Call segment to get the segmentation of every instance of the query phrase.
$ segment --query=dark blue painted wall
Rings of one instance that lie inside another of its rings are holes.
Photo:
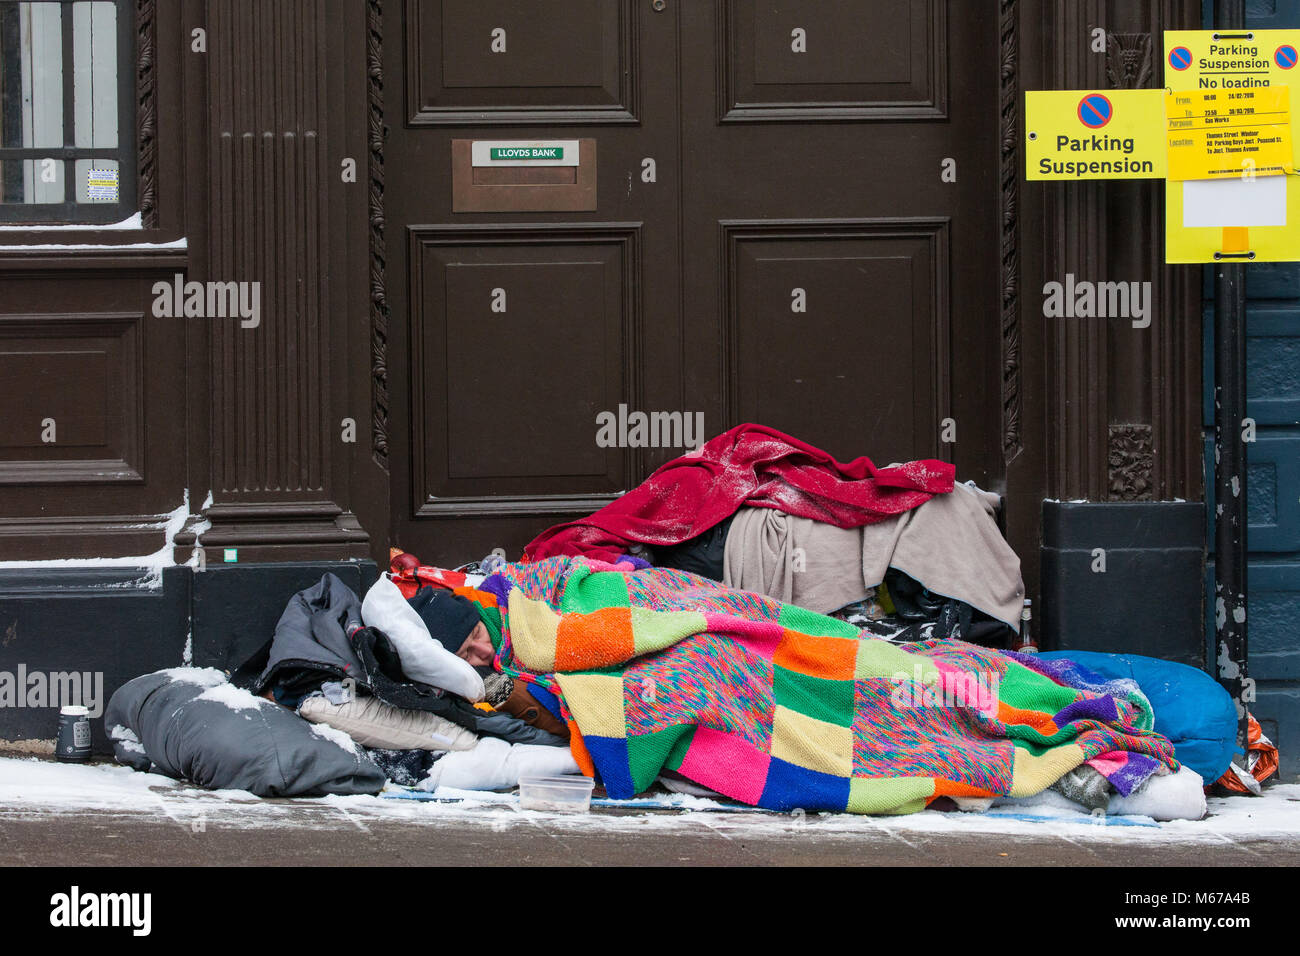
[[[1248,414],[1258,423],[1257,441],[1247,447],[1249,524],[1248,631],[1251,676],[1257,681],[1258,699],[1252,710],[1266,733],[1280,747],[1284,777],[1300,775],[1300,263],[1247,265],[1248,322]],[[1212,277],[1207,267],[1205,291],[1205,404],[1207,491],[1213,493],[1212,425],[1213,421],[1213,312]],[[1248,0],[1248,26],[1259,29],[1300,29],[1300,0]],[[1207,612],[1213,615],[1212,554],[1207,591]],[[1213,617],[1207,621],[1208,658],[1213,664]],[[1213,26],[1211,1],[1204,2],[1204,26]],[[1212,552],[1214,540],[1212,529],[1208,538]],[[1213,500],[1206,513],[1213,516]]]

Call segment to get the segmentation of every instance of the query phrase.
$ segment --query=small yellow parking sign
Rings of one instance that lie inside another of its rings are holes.
[[[1089,91],[1026,91],[1026,178],[1030,180],[1060,180],[1162,178],[1166,175],[1167,157],[1165,134],[1165,90],[1157,89]]]

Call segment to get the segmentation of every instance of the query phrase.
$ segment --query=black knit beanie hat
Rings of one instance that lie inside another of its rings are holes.
[[[424,622],[433,638],[454,654],[458,652],[466,639],[480,622],[480,618],[472,602],[465,598],[442,589],[424,585],[408,601]]]

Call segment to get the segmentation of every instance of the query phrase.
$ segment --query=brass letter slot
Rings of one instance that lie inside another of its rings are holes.
[[[597,205],[596,140],[590,138],[573,141],[562,141],[514,146],[489,142],[459,139],[452,141],[452,170],[453,212],[513,212],[596,211]]]

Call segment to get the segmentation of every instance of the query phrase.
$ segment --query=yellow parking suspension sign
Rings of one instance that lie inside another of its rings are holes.
[[[1026,91],[1026,178],[1030,180],[1125,179],[1164,178],[1167,166],[1165,131],[1165,91],[1161,89],[1078,91]]]
[[[1297,141],[1290,131],[1289,89],[1300,75],[1300,31],[1199,31],[1169,31],[1164,34],[1164,80],[1170,92],[1169,119],[1187,119],[1186,111],[1215,120],[1206,124],[1220,134],[1187,144],[1191,132],[1169,128],[1170,166],[1166,187],[1166,262],[1198,263],[1232,259],[1257,262],[1300,261],[1300,184],[1295,173]],[[1250,108],[1254,113],[1232,112]]]
[[[1300,31],[1236,31],[1170,31],[1165,34],[1165,85],[1163,89],[1026,92],[1025,105],[1026,179],[1034,180],[1166,178],[1166,261],[1172,263],[1213,262],[1227,257],[1258,261],[1300,261],[1300,158],[1290,126],[1290,81],[1300,74]]]

